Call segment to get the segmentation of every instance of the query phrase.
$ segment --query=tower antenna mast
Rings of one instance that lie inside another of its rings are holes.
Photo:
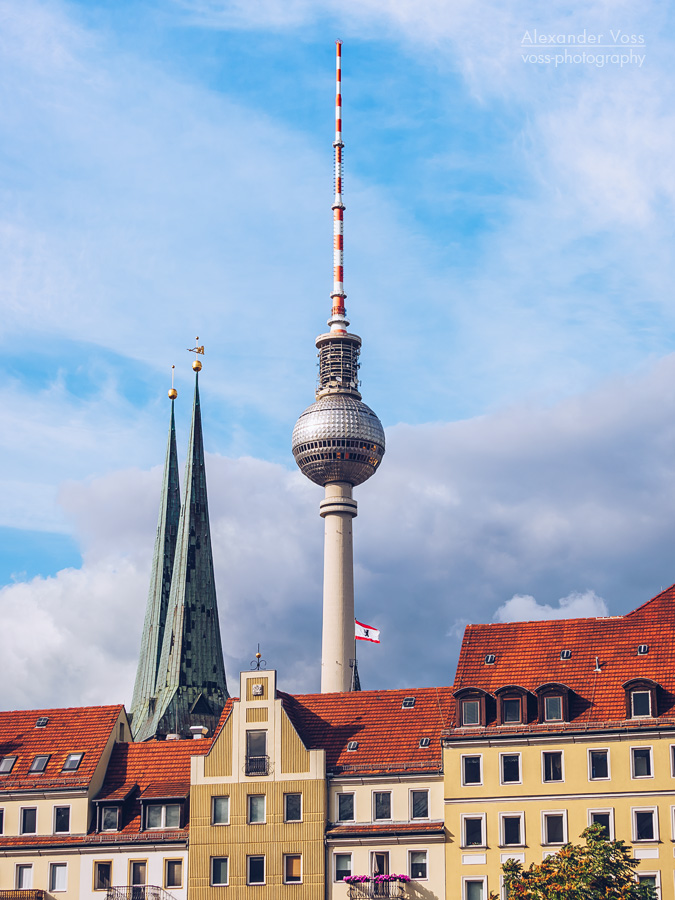
[[[334,170],[333,235],[334,239],[333,262],[333,281],[331,318],[329,322],[331,332],[345,334],[348,323],[346,319],[344,281],[344,206],[342,190],[343,186],[343,153],[344,143],[342,139],[342,99],[341,56],[342,40],[336,40],[336,88],[335,111]]]

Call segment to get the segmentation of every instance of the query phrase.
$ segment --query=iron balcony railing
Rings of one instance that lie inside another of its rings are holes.
[[[154,885],[128,885],[124,886],[114,886],[107,889],[106,900],[175,900],[174,896],[162,888]]]
[[[16,889],[12,890],[0,890],[0,900],[44,900],[46,891],[42,889]]]
[[[365,881],[349,884],[349,900],[371,900],[371,898],[399,898],[399,900],[405,900],[406,896],[405,886],[405,882],[399,880],[377,881],[374,877]]]
[[[245,775],[269,775],[269,756],[247,756],[245,763]]]

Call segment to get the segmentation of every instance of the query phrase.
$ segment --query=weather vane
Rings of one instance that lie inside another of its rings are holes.
[[[168,395],[171,400],[175,400],[178,395],[178,393],[174,386],[174,379],[175,367],[176,366],[172,365],[172,381],[171,388],[168,393]]]
[[[250,665],[251,669],[257,669],[255,670],[265,669],[267,664],[265,660],[261,658],[260,647],[259,642],[257,646],[257,651],[255,655],[255,659],[251,661]]]
[[[188,352],[195,353],[195,359],[192,365],[193,371],[199,372],[202,368],[202,364],[197,357],[199,355],[204,355],[204,345],[199,346],[199,338],[197,335],[196,340],[196,344],[195,348],[188,348]]]

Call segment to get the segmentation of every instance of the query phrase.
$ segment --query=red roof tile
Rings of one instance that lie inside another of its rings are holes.
[[[449,725],[453,701],[450,687],[373,691],[333,694],[290,695],[278,692],[285,709],[306,746],[311,749],[322,748],[326,750],[326,766],[329,771],[345,774],[440,771],[442,762],[440,739],[442,730]],[[402,702],[405,697],[415,697],[414,708],[402,709]],[[358,741],[358,748],[352,752],[347,749],[349,741]],[[424,749],[419,746],[421,738],[430,738],[429,746]]]
[[[492,694],[503,686],[516,685],[533,692],[545,683],[560,683],[571,689],[569,729],[580,726],[610,726],[619,723],[638,728],[669,720],[675,725],[675,673],[673,669],[673,654],[675,647],[675,584],[627,615],[613,617],[470,625],[466,628],[459,659],[454,688],[475,687]],[[661,686],[658,698],[659,719],[626,719],[624,683],[636,678],[653,680]],[[639,644],[647,644],[650,650],[644,655],[638,655]],[[565,661],[560,658],[561,650],[571,650],[571,658]],[[546,730],[561,730],[560,726],[549,724],[536,727]],[[484,658],[493,653],[496,658],[493,664],[487,665]],[[476,733],[476,728],[461,729],[465,734]],[[601,671],[595,673],[596,657]],[[512,725],[503,730],[514,731]],[[453,715],[453,727],[458,727]]]
[[[16,756],[17,760],[10,774],[0,775],[0,792],[22,790],[65,789],[87,789],[99,760],[119,716],[124,710],[122,705],[108,706],[0,712],[0,757]],[[81,763],[75,772],[61,772],[68,753],[84,752]],[[35,774],[28,772],[35,755],[50,755],[45,771]],[[45,727],[35,727],[38,718],[47,718]]]

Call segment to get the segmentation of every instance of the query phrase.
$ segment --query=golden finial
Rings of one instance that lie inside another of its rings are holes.
[[[177,391],[174,387],[174,372],[176,366],[172,365],[172,383],[171,388],[168,392],[168,396],[172,401],[175,400],[178,395]]]
[[[202,363],[198,360],[197,355],[204,355],[204,345],[198,346],[199,338],[197,335],[196,340],[196,344],[195,348],[189,349],[189,352],[195,353],[195,359],[192,365],[192,367],[195,372],[199,372],[202,368]]]

